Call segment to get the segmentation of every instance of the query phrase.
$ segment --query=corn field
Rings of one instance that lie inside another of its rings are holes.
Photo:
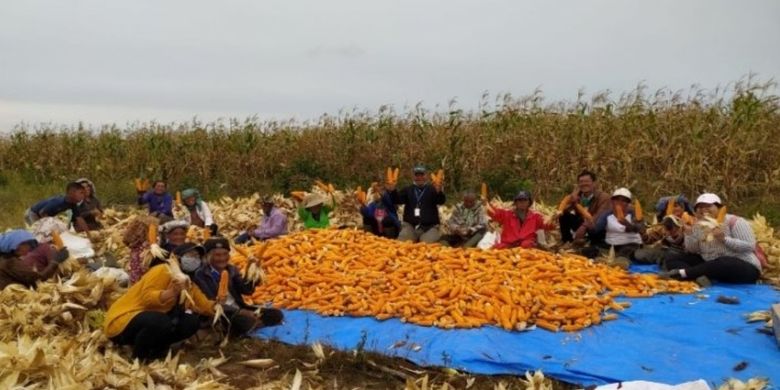
[[[540,90],[519,99],[505,94],[492,99],[485,94],[477,110],[465,111],[452,102],[447,110],[429,111],[419,105],[399,113],[389,106],[374,112],[345,112],[310,122],[260,122],[256,118],[205,123],[195,120],[185,124],[133,123],[124,128],[113,125],[95,129],[50,126],[18,127],[0,138],[0,175],[17,174],[30,183],[61,183],[79,176],[91,177],[97,184],[127,182],[128,196],[132,197],[131,179],[135,177],[164,178],[174,187],[195,186],[208,196],[248,194],[257,191],[287,191],[309,187],[317,177],[341,187],[363,185],[381,179],[385,166],[401,166],[403,172],[417,162],[447,171],[447,192],[476,187],[482,182],[504,197],[523,187],[547,200],[572,189],[578,172],[586,168],[598,173],[603,190],[626,185],[646,203],[666,194],[682,192],[692,196],[704,190],[717,192],[737,206],[743,202],[775,202],[780,185],[780,107],[774,81],[757,81],[750,76],[721,89],[707,90],[696,87],[682,93],[664,89],[652,92],[642,85],[615,98],[605,92],[586,97],[582,92],[574,102],[547,102]],[[401,184],[410,179],[402,174]]]

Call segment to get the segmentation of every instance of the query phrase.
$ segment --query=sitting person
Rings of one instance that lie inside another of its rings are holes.
[[[164,260],[154,259],[148,270],[139,281],[130,287],[124,295],[111,305],[105,315],[104,332],[111,341],[118,345],[129,345],[133,347],[132,358],[144,361],[163,358],[167,355],[171,344],[187,339],[195,334],[200,326],[200,320],[197,314],[189,314],[189,309],[201,315],[214,316],[215,302],[209,300],[194,283],[183,282],[173,278]],[[180,295],[186,289],[194,302],[194,308],[188,304],[180,304]]]
[[[93,231],[102,229],[102,224],[97,220],[102,214],[102,206],[100,200],[96,197],[95,186],[90,180],[83,178],[75,182],[81,184],[84,190],[84,200],[78,205],[77,212],[73,217],[73,224],[76,232]]]
[[[209,299],[217,299],[219,284],[222,272],[227,270],[229,279],[228,292],[224,302],[220,302],[223,306],[227,320],[223,320],[223,325],[229,328],[230,334],[235,335],[244,335],[259,326],[273,326],[281,323],[283,316],[280,310],[268,308],[263,308],[258,311],[258,307],[246,303],[242,295],[251,295],[255,289],[255,282],[244,280],[237,268],[229,263],[230,255],[230,244],[225,238],[215,237],[206,241],[204,247],[206,255],[204,264],[196,273],[193,280]]]
[[[514,198],[514,210],[498,209],[493,207],[488,203],[487,213],[489,217],[501,225],[502,229],[499,241],[494,244],[494,249],[503,249],[519,247],[526,248],[534,248],[538,245],[537,241],[538,231],[548,230],[552,227],[544,224],[544,216],[540,213],[530,209],[533,203],[533,199],[531,193],[527,191],[519,191]]]
[[[657,203],[655,208],[658,224],[647,229],[642,236],[644,247],[637,250],[634,254],[634,259],[637,263],[646,264],[661,264],[667,254],[679,254],[684,253],[682,227],[688,218],[694,214],[686,197],[682,195],[662,197]]]
[[[138,191],[138,205],[148,205],[149,214],[156,217],[166,216],[173,219],[173,214],[172,210],[173,206],[173,198],[167,191],[167,187],[164,181],[159,180],[154,182],[151,191]]]
[[[591,245],[599,244],[604,239],[603,233],[593,228],[593,222],[585,219],[576,210],[575,205],[579,203],[586,209],[595,221],[608,212],[611,206],[609,195],[599,190],[597,184],[597,179],[595,174],[586,170],[579,174],[577,181],[577,190],[568,196],[568,205],[559,217],[559,223],[562,242],[565,243],[575,241],[589,241]]]
[[[148,241],[148,229],[151,224],[159,224],[157,218],[150,216],[144,216],[142,217],[137,217],[128,224],[123,233],[122,241],[130,250],[130,257],[127,263],[126,268],[129,278],[129,284],[131,285],[139,281],[146,271],[142,260],[143,253],[152,243]]]
[[[190,188],[181,192],[182,204],[183,207],[186,211],[184,218],[190,225],[202,228],[206,227],[210,229],[212,235],[217,235],[218,228],[214,221],[209,207],[207,203],[203,201],[200,194],[196,189]]]
[[[186,242],[186,234],[189,228],[188,222],[181,220],[173,220],[160,225],[160,232],[164,237],[162,248],[171,253],[179,246]]]
[[[424,166],[418,165],[413,170],[413,184],[398,191],[395,183],[387,183],[387,187],[394,204],[404,206],[404,212],[402,217],[401,230],[398,237],[400,241],[435,243],[441,240],[439,206],[447,202],[441,183],[429,183],[427,170]]]
[[[250,229],[235,239],[236,243],[243,244],[247,242],[252,238],[260,240],[269,240],[287,234],[288,230],[288,219],[284,211],[275,205],[273,198],[269,195],[264,197],[262,201],[263,216],[257,229]]]
[[[330,225],[329,214],[334,208],[332,195],[327,205],[326,200],[322,195],[312,193],[305,196],[298,209],[298,213],[300,218],[303,222],[305,229],[321,229],[328,228]]]
[[[707,285],[712,279],[723,283],[746,284],[754,283],[760,278],[762,267],[756,252],[756,239],[751,227],[745,219],[728,213],[719,225],[710,230],[698,223],[693,225],[684,225],[684,246],[687,253],[666,257],[664,265],[668,272],[663,272],[661,276],[684,280],[696,280],[699,284]],[[721,199],[716,194],[706,193],[697,198],[694,209],[698,221],[707,217],[716,218],[723,206]]]
[[[46,280],[57,272],[59,264],[68,259],[69,255],[68,251],[64,248],[58,251],[53,250],[48,244],[40,244],[31,233],[25,230],[13,230],[8,232],[0,234],[0,290],[11,284],[19,284],[25,287],[34,287],[39,280]],[[45,253],[47,257],[44,262],[37,260],[30,260],[40,249],[46,247]]]
[[[394,239],[398,237],[400,226],[396,207],[389,193],[379,185],[376,185],[369,191],[367,204],[361,206],[360,211],[363,223],[363,230],[378,236]]]
[[[456,247],[475,248],[487,231],[487,217],[481,203],[478,201],[477,196],[473,191],[467,191],[463,193],[462,202],[456,205],[447,224],[450,234],[443,236],[441,243],[444,245]]]
[[[75,182],[67,183],[65,196],[55,196],[38,202],[29,208],[25,213],[25,222],[30,226],[40,219],[46,217],[53,217],[67,211],[71,211],[71,220],[78,217],[78,206],[84,199],[85,193],[82,185]]]
[[[173,253],[179,260],[183,272],[191,278],[194,278],[195,274],[203,265],[203,258],[205,254],[205,249],[198,244],[187,242],[175,248]]]
[[[595,223],[592,235],[605,235],[604,243],[590,246],[582,249],[582,255],[591,258],[595,258],[606,251],[613,247],[617,263],[627,268],[631,261],[635,261],[634,252],[642,246],[642,238],[641,234],[644,230],[644,223],[640,221],[635,221],[634,211],[631,206],[632,198],[631,192],[625,188],[619,188],[613,192],[611,199],[612,206],[610,211],[601,215]]]
[[[650,245],[637,249],[634,253],[634,261],[641,264],[662,264],[664,260],[667,256],[681,254],[684,252],[683,221],[675,215],[669,215],[664,217],[659,225],[647,230],[647,232],[643,237],[643,241],[645,245]]]

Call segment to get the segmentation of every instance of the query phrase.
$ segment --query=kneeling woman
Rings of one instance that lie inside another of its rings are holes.
[[[155,259],[149,269],[138,282],[134,284],[111,306],[106,314],[104,331],[109,339],[117,345],[133,345],[133,358],[148,360],[166,357],[171,344],[187,339],[198,331],[200,322],[198,315],[188,313],[187,308],[202,315],[213,316],[215,303],[207,298],[195,284],[186,285],[172,278],[170,271],[163,260]],[[180,292],[187,290],[194,302],[194,307],[185,307],[179,303]]]
[[[693,226],[685,225],[684,230],[684,246],[687,253],[681,255],[666,257],[665,264],[668,271],[664,275],[677,279],[694,280],[704,277],[726,283],[751,284],[757,281],[761,273],[761,264],[755,253],[756,247],[756,240],[752,229],[747,221],[740,217],[727,214],[719,226],[709,230],[697,223]],[[700,195],[694,207],[697,219],[701,220],[707,216],[715,218],[724,206],[717,195],[708,193]]]
[[[223,324],[228,326],[232,335],[241,335],[249,332],[257,327],[278,325],[282,320],[283,316],[281,311],[269,308],[262,308],[258,313],[258,307],[246,304],[242,295],[251,295],[255,289],[255,282],[244,280],[236,267],[228,263],[230,256],[230,248],[229,243],[226,239],[220,237],[207,240],[204,244],[205,252],[205,265],[195,272],[194,281],[209,299],[216,299],[218,292],[221,275],[223,271],[227,271],[229,279],[227,296],[222,304],[228,323]]]

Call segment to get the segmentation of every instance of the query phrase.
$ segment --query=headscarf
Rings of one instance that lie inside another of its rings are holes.
[[[37,244],[37,241],[34,235],[26,230],[18,229],[1,234],[0,235],[0,253],[14,253],[19,246],[24,243],[29,242]]]
[[[193,188],[189,188],[184,190],[181,193],[182,200],[192,197],[196,198],[195,208],[196,207],[199,209],[203,207],[201,205],[203,201],[201,196],[198,190]]]

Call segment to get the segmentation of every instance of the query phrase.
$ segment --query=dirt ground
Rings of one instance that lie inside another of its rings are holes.
[[[200,340],[198,348],[187,344],[183,349],[182,362],[197,364],[201,359],[219,357],[221,352],[230,359],[217,369],[226,375],[225,381],[239,389],[266,386],[270,388],[287,387],[298,369],[303,375],[303,389],[389,389],[422,388],[487,389],[527,389],[522,377],[473,375],[437,367],[421,367],[401,358],[393,358],[365,351],[338,351],[323,345],[325,359],[320,361],[310,346],[296,346],[248,337],[232,340],[222,349],[216,337],[206,336]],[[275,360],[273,365],[263,369],[246,367],[239,362],[260,358]],[[575,389],[573,385],[553,380],[549,381],[553,389]]]

